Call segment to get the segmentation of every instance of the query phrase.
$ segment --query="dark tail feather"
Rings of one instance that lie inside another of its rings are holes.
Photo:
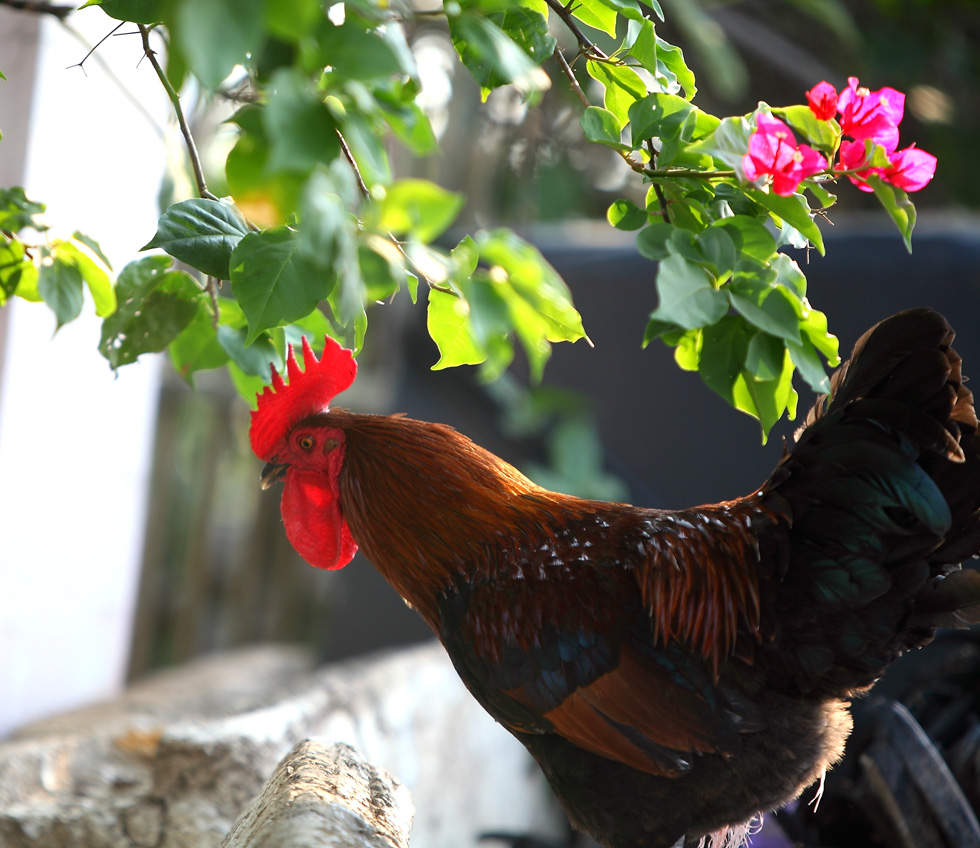
[[[965,388],[960,357],[950,348],[954,333],[942,315],[928,309],[914,309],[888,318],[861,336],[850,359],[831,377],[831,395],[820,398],[809,414],[795,446],[771,480],[769,489],[787,501],[793,521],[790,539],[794,568],[784,579],[782,591],[802,596],[812,603],[795,621],[782,621],[804,657],[822,650],[820,664],[800,662],[796,677],[812,686],[843,687],[870,683],[899,652],[928,641],[938,626],[963,626],[980,620],[980,573],[959,570],[959,563],[980,553],[980,438],[972,394]]]

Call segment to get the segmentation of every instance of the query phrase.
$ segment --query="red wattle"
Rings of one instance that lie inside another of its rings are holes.
[[[312,566],[330,570],[342,568],[352,559],[357,549],[341,510],[338,496],[330,478],[321,472],[291,470],[287,472],[283,493],[281,508],[285,529],[290,542],[300,555]]]

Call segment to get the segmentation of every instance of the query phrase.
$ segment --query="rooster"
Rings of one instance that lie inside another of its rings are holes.
[[[249,431],[253,450],[264,462],[262,488],[284,479],[281,508],[286,532],[295,549],[313,566],[337,570],[360,549],[441,640],[469,691],[536,758],[573,823],[608,848],[668,848],[684,837],[691,846],[707,837],[713,846],[739,844],[750,820],[795,798],[840,758],[851,727],[849,701],[869,688],[899,654],[930,641],[936,627],[980,622],[980,574],[958,564],[980,551],[980,440],[978,423],[946,320],[933,310],[917,309],[895,315],[866,332],[809,414],[795,441],[762,487],[742,499],[674,511],[580,499],[546,490],[448,426],[329,407],[357,374],[353,355],[329,338],[319,361],[304,338],[304,371],[289,350],[286,381],[272,368],[272,384],[259,395]]]

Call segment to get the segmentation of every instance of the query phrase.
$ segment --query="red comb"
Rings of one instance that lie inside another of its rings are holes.
[[[259,458],[269,461],[275,447],[292,425],[306,416],[327,410],[332,399],[351,385],[356,375],[357,366],[351,350],[346,349],[329,336],[325,337],[324,349],[319,361],[304,335],[302,339],[304,370],[300,369],[290,344],[287,357],[288,384],[271,364],[272,383],[257,395],[257,408],[251,414],[250,437],[252,449]]]

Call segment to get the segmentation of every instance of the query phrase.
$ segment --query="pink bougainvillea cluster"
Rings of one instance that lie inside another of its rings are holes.
[[[826,82],[821,82],[807,93],[807,99],[815,116],[824,120],[834,117],[834,113],[827,115],[828,101],[836,96],[836,112],[840,114],[839,121],[843,138],[840,144],[837,171],[856,171],[855,175],[848,174],[848,178],[863,191],[873,191],[865,180],[871,173],[880,176],[882,180],[907,191],[916,191],[924,187],[934,176],[937,161],[935,156],[913,146],[898,150],[899,136],[898,126],[904,115],[905,94],[887,87],[874,92],[860,86],[857,78],[850,77],[846,88],[838,96],[833,86]],[[860,168],[868,159],[866,144],[869,140],[884,149],[889,163],[887,167]]]
[[[841,138],[835,170],[843,173],[864,192],[873,190],[866,180],[871,175],[879,176],[883,181],[909,192],[921,189],[934,177],[937,157],[913,146],[898,150],[899,126],[904,114],[905,94],[887,87],[874,92],[860,86],[857,78],[850,77],[847,88],[839,93],[829,82],[821,82],[805,93],[810,110],[819,121],[830,121],[839,115]],[[822,154],[805,144],[797,144],[792,132],[784,123],[768,114],[760,112],[742,164],[750,181],[769,175],[774,193],[784,196],[792,195],[803,180],[830,169],[827,159]],[[884,150],[889,165],[861,167],[869,161],[869,141]]]

